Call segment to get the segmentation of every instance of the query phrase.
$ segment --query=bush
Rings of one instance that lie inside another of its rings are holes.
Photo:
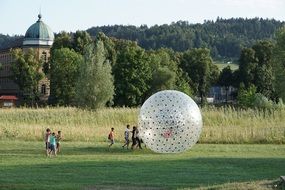
[[[247,89],[243,86],[245,85],[241,85],[238,92],[238,96],[237,98],[239,106],[246,108],[247,108],[251,107],[250,108],[254,107],[254,103],[256,91],[256,87],[253,85],[252,85],[248,88]]]
[[[253,107],[256,108],[265,109],[269,109],[274,108],[274,102],[270,100],[267,99],[264,95],[260,93],[256,93],[255,95],[254,93],[253,103]]]
[[[238,105],[244,108],[248,108],[267,109],[284,109],[285,107],[281,98],[278,103],[276,103],[270,100],[262,94],[260,93],[256,93],[256,87],[253,85],[252,85],[247,89],[245,89],[244,86],[241,86],[238,93]]]

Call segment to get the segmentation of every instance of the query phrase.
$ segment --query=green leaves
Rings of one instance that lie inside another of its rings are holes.
[[[270,99],[274,99],[275,94],[274,83],[274,79],[272,67],[273,63],[272,54],[273,56],[273,46],[272,42],[268,41],[260,41],[251,48],[247,48],[243,49],[241,55],[240,59],[239,76],[239,82],[244,83],[247,88],[251,85],[255,85],[257,89],[257,92],[262,94]]]
[[[273,71],[275,79],[274,86],[276,90],[278,97],[282,98],[283,101],[285,101],[285,57],[285,27],[283,27],[279,29],[279,30],[276,34],[276,45],[274,49],[273,58],[274,56]]]
[[[77,105],[84,108],[96,109],[105,106],[109,102],[111,105],[112,103],[114,92],[114,82],[112,74],[112,69],[108,59],[106,59],[104,45],[102,41],[97,41],[95,45],[92,44],[85,47],[84,51],[85,53],[84,57],[84,61],[82,65],[80,65],[77,82],[76,83],[76,95]]]
[[[78,73],[80,65],[82,65],[83,59],[81,55],[77,53],[72,49],[66,48],[59,48],[61,49],[56,49],[52,52],[51,63],[50,67],[51,67],[50,73],[51,87],[51,96],[52,104],[65,105],[75,105],[75,84],[78,77]]]
[[[228,87],[233,84],[233,73],[230,67],[231,66],[228,66],[224,68],[221,73],[219,77],[218,84],[222,85],[220,86]]]
[[[144,50],[138,46],[135,42],[125,41],[121,41],[116,44],[117,54],[117,59],[116,63],[113,68],[113,72],[115,79],[115,87],[116,85],[115,94],[116,94],[115,99],[115,104],[121,106],[134,106],[141,105],[145,98],[146,94],[150,88],[149,83],[151,79],[151,70],[149,60]]]
[[[15,82],[19,87],[25,99],[27,104],[32,104],[37,100],[39,99],[39,94],[38,89],[39,81],[45,77],[44,73],[40,71],[42,66],[42,62],[38,59],[37,51],[36,53],[33,49],[29,49],[24,53],[22,49],[13,49],[12,52],[15,61],[13,62],[11,67],[13,74],[13,79]]]
[[[237,99],[240,106],[246,108],[250,107],[254,107],[254,103],[256,91],[256,87],[254,85],[250,85],[247,89],[242,83],[239,89],[238,94],[238,95]]]
[[[215,67],[212,66],[213,62],[210,56],[210,52],[208,49],[202,48],[198,48],[200,49],[192,49],[183,53],[181,60],[181,66],[183,70],[187,73],[190,78],[192,82],[193,89],[194,89],[196,94],[201,98],[201,103],[203,106],[206,102],[206,95],[208,91],[208,89],[211,83],[211,79],[216,78],[210,75],[214,72],[212,72]]]

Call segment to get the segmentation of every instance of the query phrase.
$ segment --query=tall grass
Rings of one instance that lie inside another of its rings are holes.
[[[209,107],[202,110],[203,117],[204,121],[204,125],[203,132],[201,136],[201,142],[214,143],[276,143],[281,144],[285,143],[285,109],[273,110],[254,110],[250,109],[246,110],[238,110],[232,107],[225,107],[217,108],[213,107]]]
[[[38,140],[42,140],[45,129],[50,128],[54,131],[61,130],[65,141],[106,141],[108,132],[111,127],[115,127],[116,137],[119,140],[123,140],[123,133],[126,124],[136,125],[138,116],[139,109],[129,108],[107,108],[96,111],[91,111],[68,107],[68,108],[58,107],[60,108],[49,108],[31,109],[27,108],[9,109],[0,109],[0,139]],[[285,109],[276,111],[270,110],[266,111],[250,110],[237,110],[231,107],[219,108],[212,107],[202,108],[204,126],[199,143],[272,143],[281,144],[285,143]]]

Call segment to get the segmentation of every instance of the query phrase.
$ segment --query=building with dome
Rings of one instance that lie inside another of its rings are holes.
[[[13,58],[11,53],[11,49],[16,48],[22,48],[23,52],[27,52],[31,48],[35,50],[38,56],[39,61],[41,58],[45,64],[48,62],[50,55],[50,49],[53,43],[54,39],[54,34],[48,25],[47,25],[42,21],[42,17],[39,13],[38,19],[35,23],[28,28],[22,41],[19,46],[7,48],[9,49],[0,50],[0,62],[2,66],[0,70],[0,96],[15,96],[20,98],[22,95],[20,91],[18,85],[10,78],[14,75],[11,70],[11,65],[13,61]],[[38,89],[41,94],[40,98],[42,101],[46,101],[50,94],[50,83],[48,79],[44,77],[39,84]]]

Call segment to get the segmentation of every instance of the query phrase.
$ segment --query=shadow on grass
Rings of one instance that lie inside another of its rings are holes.
[[[202,157],[200,158],[192,158],[181,160],[152,160],[130,161],[116,161],[115,157],[113,161],[98,160],[94,161],[75,160],[71,162],[53,163],[53,160],[49,160],[46,164],[7,166],[0,169],[0,189],[45,189],[49,188],[54,189],[97,189],[120,189],[117,187],[137,187],[137,189],[168,189],[205,187],[233,182],[244,182],[261,180],[276,179],[279,175],[284,175],[285,169],[285,158],[228,158],[212,158]],[[86,147],[88,153],[93,151]],[[96,148],[94,151],[104,151]],[[80,149],[80,152],[85,150]]]
[[[146,154],[144,153],[151,154],[157,154],[148,149],[144,148],[142,150],[138,149],[131,150],[130,148],[128,149],[120,147],[113,147],[109,148],[107,144],[106,146],[95,146],[77,147],[73,147],[67,146],[69,147],[62,147],[62,154],[67,155],[92,155],[100,153],[106,155],[110,154],[111,155],[115,153],[120,153],[124,154],[127,153]],[[38,155],[45,154],[45,147],[40,147],[38,148],[32,148],[18,149],[20,148],[15,149],[3,150],[0,151],[0,155],[4,156],[19,155]]]
[[[148,154],[157,154],[148,149],[144,148],[142,149],[138,149],[138,148],[133,150],[130,148],[128,149],[120,147],[111,147],[109,148],[108,146],[104,147],[100,146],[87,146],[89,147],[71,148],[67,148],[67,154],[85,154],[83,155],[90,154],[96,154],[101,153],[105,154],[120,153],[130,153],[143,154],[147,153]]]

